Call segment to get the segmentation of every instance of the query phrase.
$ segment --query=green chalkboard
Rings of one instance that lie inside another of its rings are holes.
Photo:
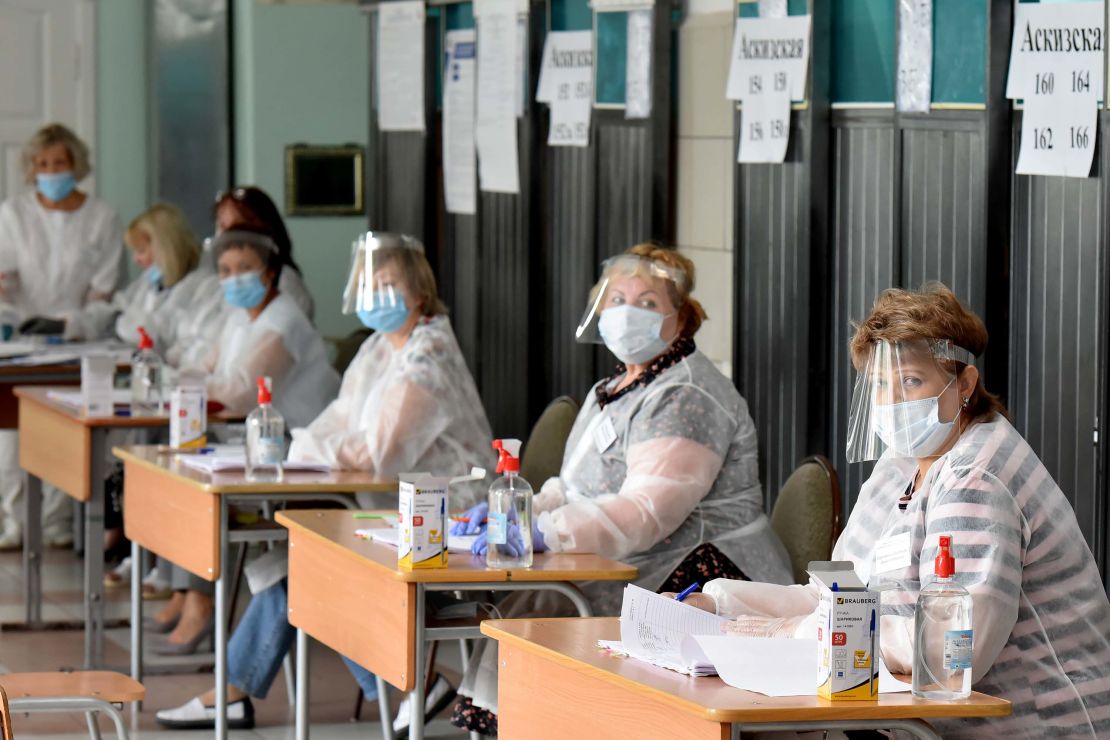
[[[738,17],[745,18],[755,18],[759,16],[758,9],[758,0],[739,0],[738,5]],[[788,16],[798,16],[808,14],[808,4],[807,0],[788,0],[787,7]]]
[[[986,102],[986,69],[989,0],[934,0],[933,17],[933,63],[932,102],[937,103],[961,103],[982,104]]]
[[[832,55],[831,98],[833,103],[889,103],[894,101],[895,79],[895,13],[896,3],[891,0],[832,0]]]
[[[462,2],[443,6],[445,11],[445,24],[447,30],[457,30],[474,29],[475,25],[473,11],[473,4],[470,2]],[[435,6],[428,5],[428,12],[431,13]]]
[[[595,100],[596,104],[623,105],[626,99],[627,32],[627,12],[604,12],[595,14],[596,32],[596,55]]]
[[[577,31],[592,30],[593,16],[588,0],[549,0],[550,31]]]

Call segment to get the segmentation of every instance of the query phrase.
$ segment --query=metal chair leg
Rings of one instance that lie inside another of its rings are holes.
[[[101,735],[98,723],[97,713],[94,711],[86,712],[86,718],[91,740],[101,740]]]

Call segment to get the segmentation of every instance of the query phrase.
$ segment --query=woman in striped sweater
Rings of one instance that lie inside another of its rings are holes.
[[[958,582],[968,589],[974,601],[973,688],[1012,701],[1011,717],[937,722],[944,738],[1031,737],[1110,738],[1110,607],[1096,565],[1068,501],[1028,444],[1011,425],[1000,401],[985,390],[972,359],[984,351],[988,339],[983,323],[945,287],[934,283],[920,292],[888,290],[879,297],[870,316],[858,328],[850,347],[858,375],[849,424],[849,460],[878,460],[835,547],[833,559],[853,561],[861,578],[882,591],[881,644],[883,659],[893,672],[909,673],[913,667],[913,612],[921,586],[931,582],[939,535],[952,535]],[[736,618],[732,630],[748,635],[815,636],[816,591],[810,586],[787,587],[717,580],[709,583],[698,605]]]

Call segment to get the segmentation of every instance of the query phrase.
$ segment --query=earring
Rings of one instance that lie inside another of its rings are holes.
[[[970,402],[970,397],[966,397],[963,401],[962,408],[967,408]]]

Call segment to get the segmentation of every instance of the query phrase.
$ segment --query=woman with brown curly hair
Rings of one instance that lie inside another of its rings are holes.
[[[1110,608],[1099,573],[1068,500],[1030,447],[1009,422],[1002,403],[985,389],[975,361],[988,344],[984,324],[944,286],[932,283],[921,291],[889,290],[880,295],[869,317],[858,327],[850,347],[858,375],[849,419],[848,454],[851,461],[878,460],[833,551],[834,560],[851,560],[862,579],[882,594],[880,644],[883,661],[893,672],[910,673],[913,667],[915,605],[921,588],[932,580],[940,535],[951,536],[956,581],[970,592],[973,602],[973,688],[1013,702],[1011,717],[938,721],[937,728],[945,738],[1046,737],[1110,737]],[[816,592],[812,587],[780,587],[718,580],[691,603],[737,618],[734,630],[747,635],[809,636],[815,633]]]

